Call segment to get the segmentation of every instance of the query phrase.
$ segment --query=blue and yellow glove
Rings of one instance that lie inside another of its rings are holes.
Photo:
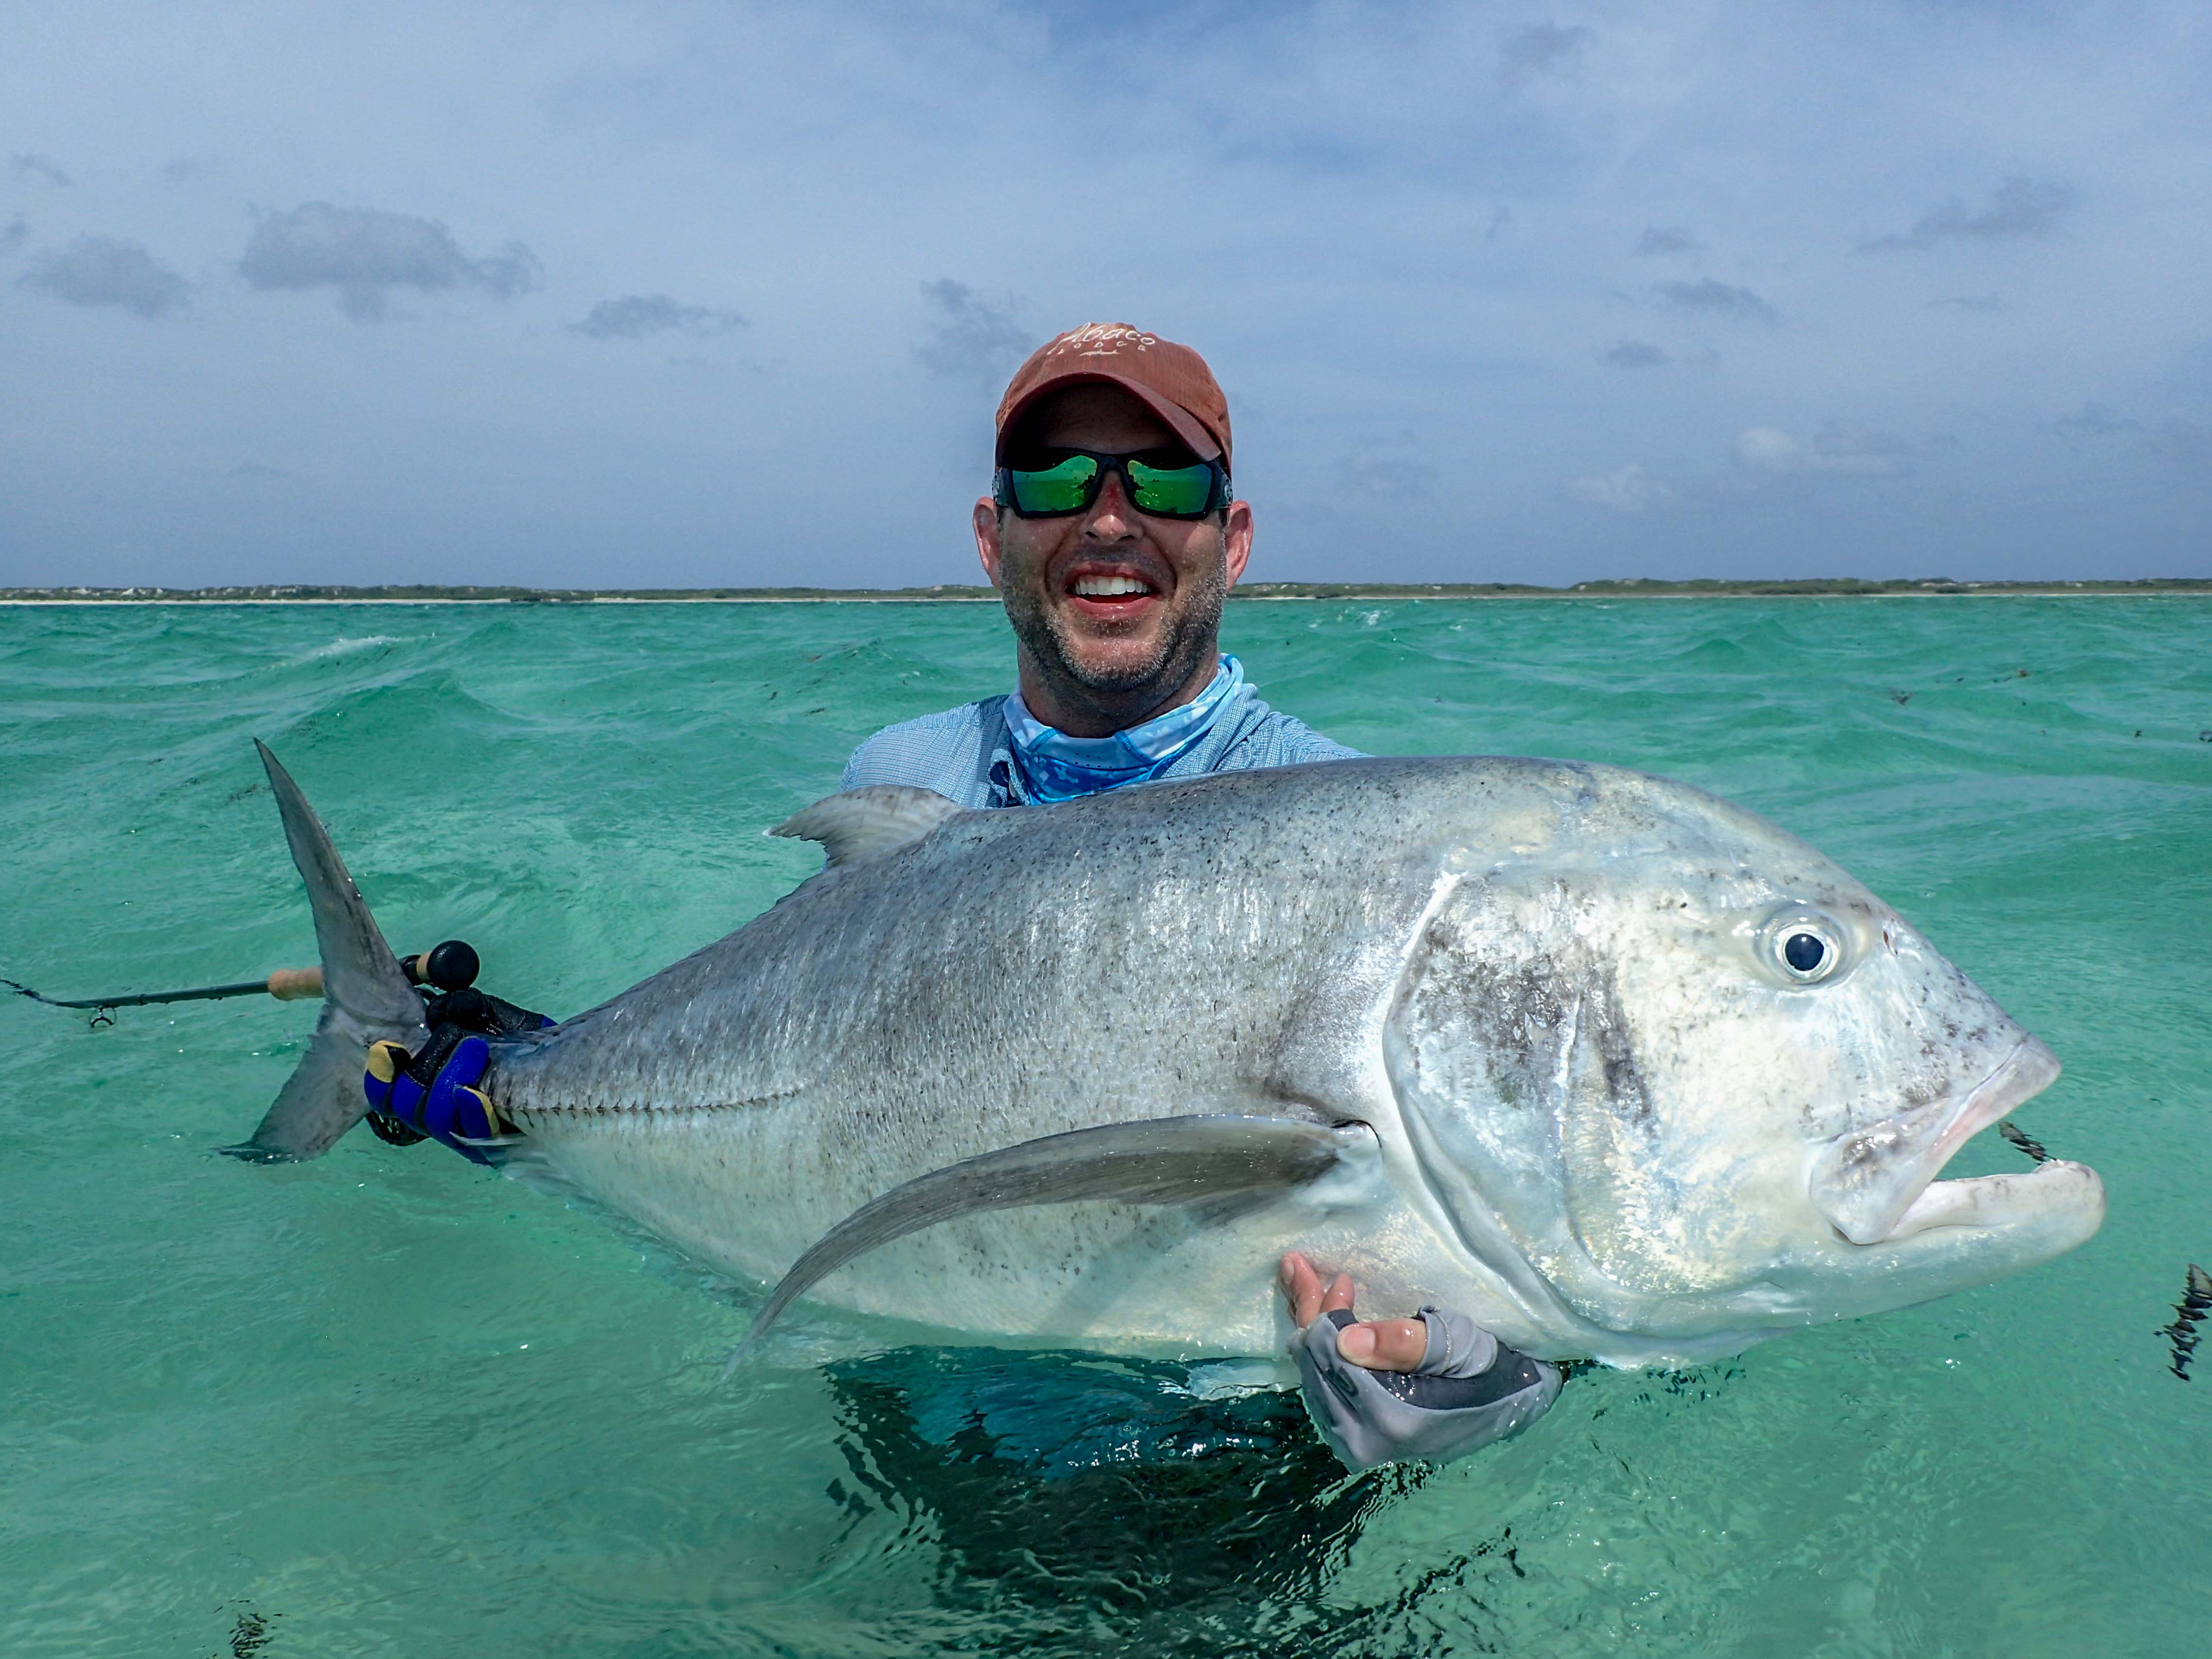
[[[402,1146],[430,1138],[479,1164],[491,1164],[489,1150],[512,1137],[480,1084],[490,1065],[489,1036],[511,1036],[554,1025],[553,1019],[474,989],[470,984],[477,970],[476,953],[465,945],[450,942],[421,959],[410,959],[410,971],[439,987],[426,996],[426,1022],[431,1029],[430,1040],[418,1054],[393,1042],[372,1044],[363,1081],[372,1127],[380,1139]],[[430,964],[427,974],[418,968],[422,959]]]
[[[370,1047],[363,1085],[374,1115],[389,1120],[408,1132],[403,1138],[389,1134],[384,1124],[373,1122],[380,1135],[400,1143],[431,1138],[481,1164],[492,1162],[480,1143],[497,1144],[505,1130],[486,1093],[476,1088],[489,1065],[489,1046],[483,1036],[441,1024],[420,1055],[412,1054],[398,1043],[381,1041]]]

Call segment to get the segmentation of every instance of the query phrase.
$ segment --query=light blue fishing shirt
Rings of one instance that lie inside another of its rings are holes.
[[[1322,736],[1259,698],[1235,657],[1224,656],[1214,680],[1194,702],[1105,738],[1075,738],[1035,720],[1016,693],[986,699],[885,728],[864,742],[848,759],[841,789],[892,783],[930,789],[973,810],[1060,801],[1135,782],[1361,757],[1358,752]]]

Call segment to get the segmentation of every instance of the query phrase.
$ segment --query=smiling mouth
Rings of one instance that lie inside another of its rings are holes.
[[[1066,584],[1066,592],[1079,610],[1098,617],[1129,613],[1158,597],[1158,589],[1152,581],[1134,573],[1091,571],[1078,572]]]
[[[1148,596],[1154,591],[1151,584],[1137,577],[1120,574],[1086,574],[1077,577],[1071,584],[1069,591],[1079,597],[1095,599],[1115,599]]]

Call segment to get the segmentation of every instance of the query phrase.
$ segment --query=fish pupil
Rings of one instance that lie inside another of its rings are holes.
[[[1826,943],[1814,934],[1801,932],[1790,936],[1784,943],[1783,952],[1784,960],[1792,969],[1799,973],[1809,974],[1820,967],[1826,951]]]

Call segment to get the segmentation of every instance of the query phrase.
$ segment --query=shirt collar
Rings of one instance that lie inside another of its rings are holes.
[[[1205,737],[1245,684],[1242,665],[1233,655],[1223,655],[1213,679],[1198,698],[1134,726],[1097,738],[1074,738],[1034,719],[1016,690],[1004,705],[1012,757],[1032,799],[1045,802],[1066,800],[1161,775],[1178,758]]]

